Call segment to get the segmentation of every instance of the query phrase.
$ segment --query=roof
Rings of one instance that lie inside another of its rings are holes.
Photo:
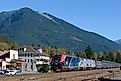
[[[17,50],[21,49],[24,50],[25,47],[26,49],[27,50],[23,52],[32,52],[38,53],[38,51],[37,51],[33,48],[30,46],[24,46],[22,47],[21,47]],[[22,52],[24,51],[22,51],[20,51]]]
[[[19,63],[26,62],[20,59],[13,59],[9,62],[12,63]]]
[[[10,51],[6,50],[4,51],[0,51],[0,56],[1,56],[9,52]]]
[[[49,54],[43,53],[38,54],[41,56],[49,56]]]
[[[0,62],[4,61],[2,60],[4,59],[0,59]]]

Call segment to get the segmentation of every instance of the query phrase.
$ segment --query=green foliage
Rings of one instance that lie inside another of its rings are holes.
[[[4,36],[1,36],[0,34],[0,50],[4,50],[13,49],[17,47],[17,44]]]
[[[97,60],[97,54],[95,53],[93,53],[91,58],[95,60]]]
[[[94,53],[93,52],[90,46],[89,47],[89,44],[85,50],[86,56],[88,59],[93,58]]]
[[[48,47],[44,47],[42,48],[43,50],[42,51],[47,54],[49,54],[50,58],[51,57],[54,55],[58,55],[63,54],[74,55],[72,54],[74,53],[69,50],[62,48],[56,49],[58,48]]]
[[[114,62],[116,58],[116,54],[114,54],[114,53],[110,51],[109,54],[108,54],[106,59],[110,61],[113,61]]]
[[[112,61],[115,62],[121,63],[121,51],[119,50],[117,51],[110,51],[106,58],[106,60]]]
[[[95,53],[94,54],[90,46],[86,46],[88,47],[85,49],[85,52],[79,52],[79,56],[83,58],[95,59],[96,60],[100,61],[105,60],[114,62],[121,63],[121,50],[114,51],[110,51],[109,53],[104,52],[106,51],[102,52],[99,52],[99,54]]]
[[[121,54],[117,54],[116,59],[115,61],[119,63],[121,63]]]
[[[97,59],[101,61],[104,60],[108,59],[106,58],[106,54],[103,52],[99,52],[98,56],[97,54]]]
[[[109,53],[101,52],[98,54],[98,56],[97,60],[108,60],[109,61],[121,63],[121,51],[119,50],[117,51],[110,51]]]
[[[44,73],[48,72],[49,68],[49,65],[47,64],[43,64],[41,65],[37,65],[37,69],[39,73],[40,72]]]
[[[85,58],[86,58],[86,54],[87,53],[83,52],[78,53],[80,54],[80,57]]]

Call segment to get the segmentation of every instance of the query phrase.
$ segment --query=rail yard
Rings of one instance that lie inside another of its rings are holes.
[[[120,75],[121,77],[121,72],[119,68],[113,68],[111,69],[98,69],[94,70],[78,71],[64,72],[54,73],[52,72],[48,73],[44,73],[28,74],[24,74],[12,76],[0,76],[0,81],[102,81],[106,80],[106,81],[110,80],[108,81],[113,80],[119,80],[119,81],[121,80]]]

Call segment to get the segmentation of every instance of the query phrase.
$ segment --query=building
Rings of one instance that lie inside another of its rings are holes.
[[[25,72],[32,71],[36,72],[37,71],[37,67],[35,67],[39,64],[43,64],[42,60],[45,59],[49,60],[49,57],[46,55],[42,53],[42,49],[40,48],[34,48],[30,46],[25,46],[18,49],[18,51],[19,55],[18,53],[19,57],[19,59],[26,61],[25,62],[25,63],[21,65],[23,65],[22,68],[24,71]]]
[[[21,62],[18,58],[18,51],[14,50],[8,50],[10,51],[6,50],[8,51],[0,51],[0,70],[4,70],[12,68],[20,67],[21,66]]]
[[[29,46],[25,46],[27,47],[22,47],[18,49],[19,55],[19,59],[26,61],[25,62],[23,65],[22,70],[23,68],[24,72],[28,71],[26,72],[31,71],[37,71],[36,66],[35,60],[37,60],[34,58],[39,56],[37,52],[31,47]]]

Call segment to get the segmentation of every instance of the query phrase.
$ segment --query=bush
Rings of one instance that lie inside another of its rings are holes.
[[[48,72],[49,68],[49,65],[47,64],[41,64],[43,65],[39,65],[37,66],[38,72],[40,72],[44,73]]]

